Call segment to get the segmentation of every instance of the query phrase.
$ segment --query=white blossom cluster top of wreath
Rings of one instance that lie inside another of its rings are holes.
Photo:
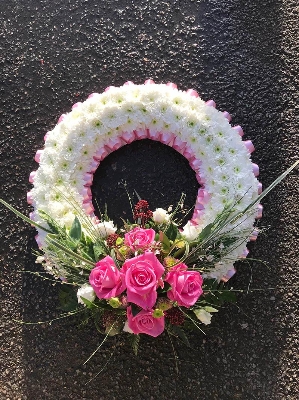
[[[200,186],[192,218],[183,229],[183,233],[189,241],[198,236],[202,229],[214,220],[227,204],[234,203],[236,212],[244,210],[261,193],[261,184],[257,181],[258,165],[251,163],[250,154],[254,149],[251,141],[242,141],[242,128],[231,126],[229,114],[218,111],[213,101],[204,102],[194,90],[179,91],[174,83],[156,84],[150,80],[139,86],[129,82],[120,87],[110,87],[102,94],[93,93],[85,102],[75,104],[70,113],[62,115],[54,129],[46,134],[44,150],[38,150],[35,158],[40,167],[29,175],[34,187],[28,194],[28,201],[34,208],[31,219],[43,225],[46,223],[39,217],[37,210],[43,210],[68,228],[72,225],[76,211],[73,204],[77,204],[92,220],[96,221],[91,199],[91,188],[94,174],[100,163],[108,154],[133,141],[147,138],[159,141],[175,149],[187,158],[195,173]],[[219,279],[233,268],[233,263],[239,258],[247,255],[246,241],[241,241],[215,269],[208,272],[210,276]],[[252,234],[255,218],[261,217],[261,206],[257,206],[254,213],[248,212],[233,230],[244,238],[244,231],[248,240]],[[41,248],[45,242],[46,233],[39,230],[37,241]]]

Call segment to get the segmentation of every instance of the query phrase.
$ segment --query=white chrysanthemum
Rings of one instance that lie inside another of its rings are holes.
[[[74,219],[74,215],[72,211],[74,210],[67,211],[65,210],[63,215],[62,216],[59,220],[60,225],[63,226],[64,226],[68,229],[70,229],[73,223]]]

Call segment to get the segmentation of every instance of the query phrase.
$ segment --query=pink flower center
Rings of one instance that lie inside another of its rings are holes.
[[[102,285],[103,280],[104,276],[103,272],[101,271],[99,271],[94,280],[95,285],[99,287],[103,286]]]
[[[134,245],[137,245],[146,243],[148,239],[146,235],[147,234],[141,233],[137,233],[134,237]]]
[[[142,330],[142,328],[147,328],[145,329],[150,330],[154,328],[154,325],[153,318],[149,316],[144,316],[138,320],[138,324]]]
[[[147,263],[143,262],[139,262],[139,263],[135,265],[132,271],[132,278],[134,281],[134,283],[140,286],[145,286],[152,282],[154,279],[153,272],[150,265]]]
[[[194,291],[196,288],[195,287],[195,283],[194,282],[190,282],[188,286],[188,291],[189,293]]]

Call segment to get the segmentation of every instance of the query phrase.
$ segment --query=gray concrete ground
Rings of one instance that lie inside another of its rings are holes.
[[[72,104],[86,98],[89,93],[102,90],[109,84],[120,85],[129,79],[141,84],[147,77],[160,82],[174,81],[181,89],[196,88],[205,100],[213,98],[220,110],[229,110],[233,116],[233,123],[243,125],[247,138],[253,139],[256,149],[252,159],[260,165],[262,183],[265,187],[298,158],[299,92],[299,30],[298,25],[299,9],[297,0],[200,0],[144,1],[106,0],[41,1],[0,0],[0,62],[1,70],[0,93],[0,166],[1,196],[27,213],[26,193],[29,189],[28,173],[37,167],[33,159],[36,150],[42,146],[44,133],[54,125],[59,115],[70,110]],[[298,323],[298,285],[299,281],[298,250],[298,169],[263,202],[265,209],[262,226],[268,229],[252,248],[251,257],[268,261],[269,268],[254,262],[250,271],[246,265],[238,267],[238,275],[231,281],[235,288],[246,289],[252,273],[251,288],[266,290],[238,294],[238,306],[228,306],[220,311],[204,335],[194,333],[191,338],[192,350],[179,343],[174,343],[177,362],[168,336],[142,340],[139,357],[135,357],[127,344],[117,337],[105,343],[101,351],[84,367],[83,362],[102,340],[92,326],[78,329],[76,320],[71,319],[47,325],[22,326],[12,320],[41,321],[56,316],[57,288],[33,276],[20,273],[23,269],[38,270],[31,252],[34,247],[34,231],[1,207],[0,276],[1,323],[0,344],[0,400],[81,399],[89,400],[152,399],[230,399],[294,400],[299,398],[298,379]],[[169,181],[164,188],[171,202],[175,191]],[[87,385],[87,381],[104,367],[111,354],[110,362],[99,376]],[[139,149],[147,164],[150,160],[145,146]],[[128,155],[120,153],[126,163],[131,163]],[[148,188],[149,195],[154,187],[152,183]]]

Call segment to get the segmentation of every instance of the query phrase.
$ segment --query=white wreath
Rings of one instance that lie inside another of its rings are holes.
[[[241,142],[242,128],[232,127],[229,122],[229,114],[216,111],[214,101],[205,102],[199,98],[197,93],[191,89],[185,92],[178,90],[174,84],[153,84],[153,81],[146,81],[144,85],[134,85],[131,81],[120,87],[109,87],[103,94],[92,94],[85,102],[75,104],[70,113],[62,115],[54,129],[46,134],[44,150],[38,150],[35,159],[39,164],[39,168],[30,174],[30,181],[35,185],[28,195],[28,201],[35,208],[30,218],[41,224],[46,224],[39,216],[37,210],[43,210],[68,228],[72,225],[76,211],[73,206],[74,201],[93,218],[94,212],[91,200],[91,189],[93,175],[102,160],[111,152],[135,140],[147,138],[159,141],[174,148],[188,159],[201,186],[199,190],[193,216],[184,228],[184,233],[190,240],[207,225],[212,222],[228,203],[241,199],[236,206],[236,211],[242,211],[256,198],[261,189],[257,180],[258,166],[251,163],[250,154],[253,150],[251,141]],[[218,278],[224,275],[232,268],[233,262],[246,254],[246,241],[238,246],[229,254],[229,258],[210,272],[210,276]],[[235,232],[247,232],[248,240],[253,230],[254,218],[261,216],[253,213],[244,216],[235,228]],[[46,233],[40,230],[37,240],[39,245],[43,246]],[[73,198],[71,203],[67,198]]]

